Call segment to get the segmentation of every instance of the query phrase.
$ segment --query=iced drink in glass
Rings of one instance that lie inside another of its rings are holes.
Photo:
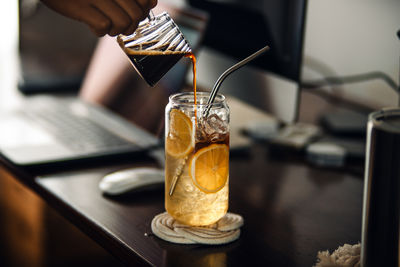
[[[196,103],[194,103],[194,93],[187,92],[173,95],[169,98],[169,102],[166,109],[165,152],[166,156],[165,179],[165,206],[168,213],[178,221],[187,225],[198,226],[211,225],[225,215],[228,209],[229,179],[229,110],[223,95],[218,95],[213,104],[207,105],[209,93],[196,93]]]

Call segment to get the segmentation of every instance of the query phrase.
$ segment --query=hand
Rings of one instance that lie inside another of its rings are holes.
[[[83,22],[88,25],[97,36],[102,36],[106,34],[113,36],[122,33],[126,35],[132,34],[141,20],[145,19],[151,9],[157,5],[157,0],[42,0],[43,3],[55,11],[67,17]]]

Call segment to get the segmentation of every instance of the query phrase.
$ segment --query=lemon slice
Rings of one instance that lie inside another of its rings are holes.
[[[189,164],[189,172],[195,186],[205,193],[215,193],[222,189],[225,185],[227,181],[229,173],[229,149],[227,145],[223,144],[213,144],[209,146],[204,148],[203,148],[196,152]]]
[[[193,128],[192,123],[189,117],[181,111],[176,109],[172,109],[169,115],[170,117],[169,132],[167,136],[165,146],[166,152],[170,155],[174,157],[185,157],[188,153],[192,151],[193,147]]]

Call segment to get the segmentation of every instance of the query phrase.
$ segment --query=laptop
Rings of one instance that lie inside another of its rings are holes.
[[[31,95],[24,98],[24,102],[20,107],[6,114],[0,114],[0,154],[7,160],[17,165],[27,168],[88,162],[95,162],[127,156],[140,155],[151,151],[160,146],[161,137],[145,129],[127,114],[106,103],[97,103],[95,98],[88,102],[86,93],[86,101],[75,95],[56,94],[48,92],[59,92],[68,88],[75,90],[82,95],[76,88],[80,86],[81,81],[78,77],[85,74],[78,71],[61,71],[44,66],[39,66],[44,70],[48,71],[35,76],[33,71],[22,71],[22,76],[26,75],[19,87],[20,91]],[[161,92],[166,102],[169,94],[177,92],[183,88],[190,65],[185,60],[181,60],[163,78],[155,87],[151,88],[140,78],[132,68],[132,74],[137,76],[131,86],[148,100],[154,92]],[[169,12],[195,50],[200,46],[207,22],[207,17],[204,12],[161,6],[159,8]],[[164,115],[160,113],[156,121],[161,124],[164,120]],[[75,66],[87,66],[89,62],[81,62]],[[21,66],[22,70],[28,70],[30,66]],[[25,58],[21,58],[21,65],[27,62]],[[42,42],[51,41],[52,36],[48,36],[48,40]],[[92,47],[92,43],[88,40],[87,45]],[[63,53],[68,54],[68,50],[64,48]],[[50,78],[41,80],[41,76]],[[82,61],[90,59],[82,57]],[[21,57],[27,54],[21,52]],[[20,27],[24,27],[23,21]],[[34,26],[29,25],[30,30]]]

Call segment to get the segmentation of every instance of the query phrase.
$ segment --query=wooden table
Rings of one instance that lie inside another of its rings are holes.
[[[164,189],[114,198],[103,196],[98,187],[99,182],[105,174],[125,168],[139,166],[155,166],[155,162],[148,158],[136,158],[131,161],[85,165],[72,169],[68,168],[51,170],[47,170],[47,174],[23,170],[0,158],[0,169],[4,169],[43,199],[61,215],[126,265],[185,266],[311,266],[315,264],[318,251],[325,250],[332,251],[345,243],[354,244],[360,242],[363,181],[363,165],[358,165],[343,169],[324,169],[309,165],[304,161],[302,156],[291,152],[276,151],[263,144],[252,144],[248,150],[231,153],[230,164],[230,198],[229,211],[243,215],[245,220],[240,239],[230,244],[221,246],[181,245],[172,244],[159,239],[151,233],[150,222],[154,216],[164,211]],[[231,114],[237,113],[243,115],[243,109],[237,109],[231,100]],[[268,119],[254,111],[247,118]],[[246,120],[233,118],[232,124],[243,124]],[[234,139],[239,144],[246,144],[244,139]],[[307,121],[315,120],[306,116],[300,119]],[[245,106],[246,111],[252,110]]]
[[[250,266],[311,266],[315,263],[317,252],[321,250],[333,250],[344,243],[355,244],[360,241],[361,229],[362,188],[363,184],[361,172],[355,173],[344,170],[319,169],[308,165],[296,157],[273,153],[261,144],[254,144],[247,153],[237,155],[233,154],[230,163],[230,211],[241,214],[245,220],[240,239],[230,244],[221,246],[179,245],[168,243],[151,234],[150,223],[153,217],[164,210],[164,189],[114,198],[103,196],[98,187],[99,182],[105,174],[122,168],[155,164],[148,159],[133,164],[116,165],[56,173],[34,177],[17,169],[13,170],[22,181],[35,191],[61,214],[126,265],[183,266]]]

